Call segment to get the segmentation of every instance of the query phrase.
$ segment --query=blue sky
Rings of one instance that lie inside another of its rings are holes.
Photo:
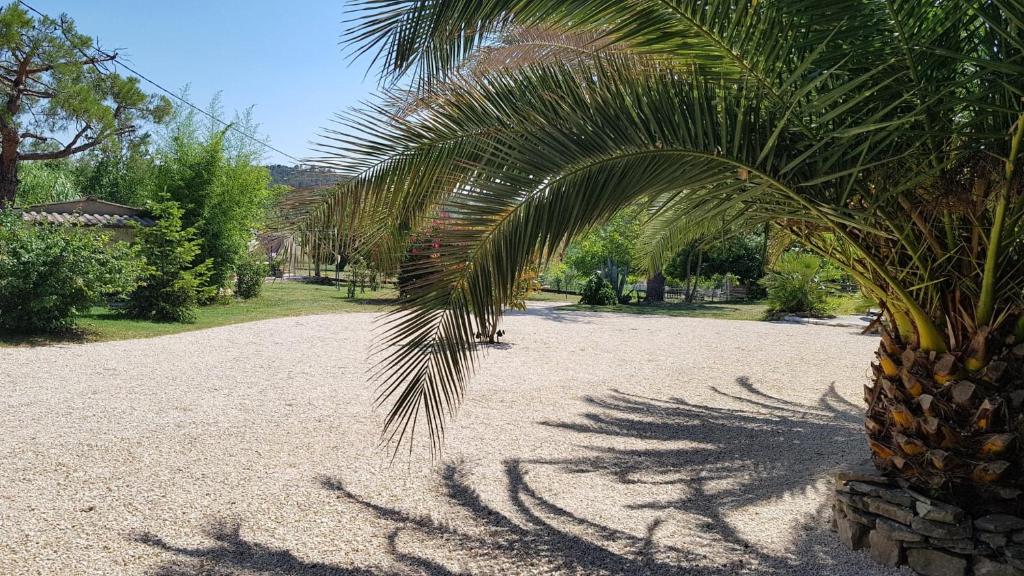
[[[80,31],[98,38],[103,49],[118,49],[122,59],[148,77],[175,92],[187,84],[191,86],[191,100],[204,108],[216,92],[221,91],[226,112],[255,105],[254,114],[274,146],[299,158],[312,155],[310,142],[332,117],[370,95],[376,87],[376,76],[366,76],[368,61],[351,63],[339,43],[346,17],[343,0],[184,0],[162,1],[113,0],[27,0],[35,9],[54,15],[65,12],[75,19]],[[267,163],[294,163],[268,150]]]

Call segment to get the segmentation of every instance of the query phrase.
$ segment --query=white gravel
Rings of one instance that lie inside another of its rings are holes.
[[[827,529],[827,472],[841,463],[862,459],[865,452],[859,400],[876,340],[842,328],[554,311],[545,307],[506,319],[507,345],[489,350],[440,459],[432,464],[424,450],[390,460],[375,448],[380,416],[371,410],[372,391],[364,384],[373,315],[363,314],[286,318],[151,339],[86,345],[0,349],[0,574],[298,575],[339,576],[382,574],[684,574],[877,575],[897,573],[877,567],[865,554],[845,551]]]

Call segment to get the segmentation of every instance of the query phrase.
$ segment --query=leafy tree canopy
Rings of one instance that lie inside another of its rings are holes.
[[[572,243],[566,251],[564,263],[585,276],[599,271],[614,288],[616,295],[621,295],[627,276],[642,266],[638,245],[642,231],[640,210],[636,208],[623,210],[617,214],[605,225],[595,228]]]
[[[113,202],[133,206],[143,206],[150,199],[155,197],[155,177],[157,169],[153,155],[149,148],[138,142],[133,142],[123,146],[104,146],[102,150],[95,153],[88,154],[77,162],[75,166],[79,196],[92,196]]]
[[[22,206],[70,200],[80,196],[77,166],[67,159],[58,159],[28,163],[19,172],[20,181],[17,196],[17,205]]]
[[[167,98],[148,95],[140,87],[138,78],[119,75],[111,66],[118,56],[99,49],[90,37],[78,31],[73,20],[65,14],[56,18],[32,15],[15,2],[0,9],[0,97],[3,101],[0,111],[0,205],[13,203],[18,185],[18,166],[20,162],[59,159],[90,150],[113,138],[142,137],[141,124],[151,121],[160,122],[168,116],[172,106]]]
[[[599,270],[604,270],[609,263],[616,265],[621,268],[635,269],[641,266],[637,246],[641,231],[639,216],[635,210],[627,210],[619,213],[606,224],[596,228],[572,243],[567,250],[564,260],[565,264],[584,274],[589,274]]]
[[[224,129],[215,121],[203,122],[193,109],[177,109],[162,135],[155,154],[158,161],[155,178],[155,188],[181,206],[184,227],[196,229],[202,241],[196,262],[213,261],[208,287],[217,288],[225,286],[234,266],[245,253],[254,231],[260,224],[267,208],[281,190],[272,186],[269,170],[258,164],[262,157],[261,145],[232,131]],[[235,116],[233,125],[246,134],[257,134],[259,129],[250,109]],[[224,116],[218,97],[209,106],[209,112],[215,119]]]
[[[698,259],[698,252],[702,252],[700,274],[706,276],[731,274],[748,283],[760,279],[764,274],[763,266],[764,254],[764,234],[750,233],[736,235],[709,244],[704,248],[687,247],[679,251],[665,267],[666,276],[678,280],[685,280],[687,276],[687,262],[690,261],[690,274],[697,274],[696,266]]]

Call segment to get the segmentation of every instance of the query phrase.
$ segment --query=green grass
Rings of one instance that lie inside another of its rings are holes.
[[[527,300],[530,301],[546,301],[569,302],[574,303],[579,300],[579,295],[575,294],[560,294],[552,292],[540,291],[535,291],[530,293]]]
[[[610,312],[655,315],[714,318],[744,320],[764,320],[768,307],[764,301],[735,302],[718,303],[706,302],[689,304],[680,302],[654,305],[640,304],[605,306],[589,306],[576,304],[580,296],[537,291],[530,294],[528,300],[567,302],[571,304],[558,309],[569,311],[579,311]],[[837,295],[831,298],[830,302],[834,307],[832,314],[838,316],[863,314],[872,307],[877,308],[877,303],[857,293]]]
[[[636,304],[601,306],[596,306],[573,304],[557,308],[558,311],[573,311],[606,312],[682,317],[727,319],[728,320],[764,320],[767,309],[767,305],[763,302],[759,301],[745,302],[721,302],[642,304]],[[530,300],[559,301],[563,300],[548,297],[537,299],[531,294]],[[569,302],[578,302],[578,297],[570,296]],[[545,296],[559,296],[557,295],[545,294]]]
[[[397,292],[390,287],[376,292],[357,293],[354,299],[346,298],[346,288],[339,290],[335,287],[280,281],[265,286],[260,296],[250,300],[238,300],[206,306],[199,309],[196,322],[189,324],[163,323],[126,319],[107,308],[97,307],[79,318],[78,329],[69,334],[53,336],[38,336],[0,335],[0,345],[43,345],[56,342],[93,342],[145,338],[272,318],[303,315],[352,312],[377,312],[396,301]]]
[[[265,319],[303,315],[352,312],[378,312],[396,302],[397,292],[391,288],[357,294],[355,299],[346,298],[346,289],[339,290],[335,287],[279,281],[265,286],[262,295],[252,300],[215,304],[200,308],[196,322],[190,324],[162,323],[127,319],[106,308],[98,307],[79,317],[79,328],[71,333],[60,335],[29,336],[0,334],[0,345],[44,345],[59,342],[94,342],[153,337]],[[733,320],[763,320],[768,306],[762,301],[751,302],[639,304],[604,306],[577,305],[578,296],[535,291],[527,298],[532,301],[554,301],[571,303],[558,310],[570,311],[606,312],[683,317],[728,319]],[[860,309],[859,299],[849,297],[842,304],[843,311]]]

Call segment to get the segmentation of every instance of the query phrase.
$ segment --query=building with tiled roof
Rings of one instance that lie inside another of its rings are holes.
[[[147,216],[142,209],[100,200],[93,197],[89,197],[67,201],[35,205],[19,208],[24,221],[39,224],[68,225],[109,229],[104,231],[116,240],[131,241],[134,237],[133,223],[143,226],[151,226],[156,222]]]

